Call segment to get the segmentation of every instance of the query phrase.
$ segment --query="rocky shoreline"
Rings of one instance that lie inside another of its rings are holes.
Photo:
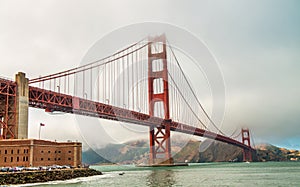
[[[35,171],[13,172],[1,172],[0,175],[0,185],[19,184],[32,183],[45,182],[59,180],[66,180],[81,177],[85,177],[97,175],[102,175],[102,172],[93,169],[85,168],[79,168],[77,169],[64,169],[60,170],[42,171]]]

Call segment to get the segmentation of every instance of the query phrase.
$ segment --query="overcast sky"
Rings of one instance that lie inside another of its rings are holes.
[[[226,0],[164,1],[144,1],[140,0],[132,1],[88,1],[58,0],[28,1],[0,0],[0,76],[8,77],[14,79],[14,75],[19,71],[26,72],[28,78],[35,78],[41,75],[45,75],[68,69],[79,65],[82,59],[93,44],[107,34],[126,25],[145,22],[161,22],[175,25],[188,31],[205,42],[217,59],[224,77],[226,92],[226,107],[223,127],[230,133],[239,124],[250,127],[256,142],[266,142],[285,147],[300,149],[300,88],[299,84],[300,76],[300,1],[294,0]],[[76,119],[71,115],[51,115],[36,109],[30,109],[29,122],[29,137],[38,138],[38,126],[41,121],[47,125],[42,129],[42,138],[62,140],[70,139],[82,141],[82,133],[75,124]]]

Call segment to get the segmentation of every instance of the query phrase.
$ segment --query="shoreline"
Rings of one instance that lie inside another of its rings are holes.
[[[74,169],[63,169],[59,170],[43,171],[33,171],[11,172],[0,172],[0,185],[9,185],[20,184],[35,183],[39,183],[51,181],[62,180],[67,180],[82,177],[86,177],[98,175],[102,175],[102,172],[99,171],[94,169],[88,168],[76,168]]]

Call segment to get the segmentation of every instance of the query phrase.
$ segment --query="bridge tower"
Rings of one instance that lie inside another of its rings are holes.
[[[148,86],[149,108],[149,113],[150,117],[155,117],[155,105],[161,102],[164,107],[164,119],[160,126],[150,126],[150,154],[149,163],[150,165],[165,164],[173,164],[173,159],[171,156],[170,131],[170,124],[171,122],[169,110],[169,98],[168,75],[167,61],[166,42],[166,38],[164,34],[163,35],[154,37],[149,37],[148,50]],[[163,84],[159,84],[164,88],[155,88],[155,81],[159,81]],[[161,91],[159,94],[157,90]]]
[[[242,136],[242,143],[246,145],[250,148],[251,148],[250,140],[250,136],[249,129],[247,128],[242,128],[241,132]],[[252,161],[252,153],[251,149],[243,149],[243,161]]]

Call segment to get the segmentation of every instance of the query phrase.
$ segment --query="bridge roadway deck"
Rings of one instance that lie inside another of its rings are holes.
[[[165,126],[164,119],[155,117],[150,117],[149,115],[126,109],[112,106],[107,104],[102,103],[88,100],[73,96],[47,90],[35,87],[29,86],[29,106],[36,108],[44,109],[49,112],[57,111],[88,116],[131,123],[139,125],[148,126]],[[254,149],[238,141],[225,136],[188,125],[173,121],[171,121],[170,126],[171,130],[179,132],[208,138],[234,145],[244,149],[250,150],[254,150]]]

